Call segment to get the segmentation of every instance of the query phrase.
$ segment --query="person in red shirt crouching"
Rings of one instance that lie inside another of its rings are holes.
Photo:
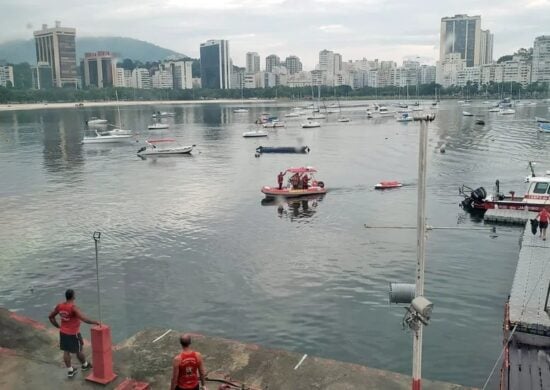
[[[173,361],[173,371],[170,390],[200,390],[199,381],[203,390],[207,390],[205,383],[205,373],[201,353],[194,351],[190,348],[191,342],[191,338],[189,334],[180,335],[180,343],[182,347],[182,351],[180,354],[176,355]]]
[[[75,295],[74,290],[68,289],[65,293],[66,301],[58,304],[50,314],[49,319],[53,326],[60,329],[60,349],[64,351],[64,361],[68,371],[67,375],[70,379],[75,376],[78,369],[71,366],[71,353],[75,353],[82,365],[82,371],[90,369],[93,365],[86,361],[85,355],[82,351],[83,341],[80,331],[80,325],[81,321],[90,324],[99,325],[99,322],[90,319],[83,314],[75,304]],[[61,320],[61,324],[57,323],[56,316],[59,315]]]

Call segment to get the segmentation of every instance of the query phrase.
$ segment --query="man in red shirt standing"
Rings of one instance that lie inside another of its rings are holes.
[[[283,189],[282,188],[283,183],[284,179],[284,173],[282,172],[280,172],[277,177],[278,185],[279,190]]]
[[[205,383],[205,379],[204,368],[201,354],[190,349],[191,341],[190,335],[186,334],[180,336],[180,343],[182,347],[182,351],[180,354],[176,355],[173,361],[173,372],[170,390],[199,390],[199,380],[203,390],[207,390]]]
[[[49,315],[49,320],[55,327],[60,329],[60,349],[64,351],[64,361],[68,371],[67,375],[70,379],[75,376],[78,370],[77,368],[73,368],[71,364],[71,353],[75,353],[82,365],[82,371],[89,370],[92,366],[86,359],[82,351],[83,341],[80,331],[80,321],[90,324],[99,325],[99,322],[90,319],[85,316],[74,303],[75,299],[75,294],[72,289],[68,289],[65,293],[66,301],[58,304]],[[61,324],[57,323],[56,316],[59,315],[61,320]]]
[[[550,213],[545,209],[547,208],[542,208],[537,217],[539,219],[540,237],[544,240],[546,240],[546,232],[548,225],[548,224],[550,217]]]

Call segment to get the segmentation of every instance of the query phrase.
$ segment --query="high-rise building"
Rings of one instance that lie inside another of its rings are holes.
[[[285,63],[284,64],[288,71],[288,73],[292,75],[292,74],[301,72],[303,68],[300,58],[294,55],[290,55],[285,59]]]
[[[332,74],[334,69],[334,53],[331,51],[325,49],[319,52],[319,70]]]
[[[440,61],[443,62],[448,54],[459,53],[466,62],[467,67],[480,65],[481,61],[481,16],[456,15],[453,17],[445,17],[441,19],[440,42]]]
[[[151,78],[151,83],[153,88],[160,89],[171,89],[174,87],[173,80],[173,76],[171,70],[170,72],[170,67],[161,66],[160,69],[156,70]]]
[[[179,60],[181,61],[170,61],[165,65],[170,69],[173,79],[173,88],[180,89],[193,89],[192,78],[192,61]]]
[[[115,87],[126,87],[130,88],[134,86],[134,85],[132,77],[132,71],[127,69],[117,67],[115,71],[114,84]]]
[[[485,64],[489,64],[493,62],[493,34],[488,30],[481,30],[480,51],[480,64],[484,65]]]
[[[90,86],[94,86],[98,88],[113,86],[116,72],[116,63],[115,59],[109,51],[99,51],[97,52],[89,53],[85,53],[83,64],[84,85],[88,87]]]
[[[46,62],[38,62],[37,65],[31,68],[32,74],[32,84],[34,89],[48,89],[53,87],[53,83],[52,68],[50,64]]]
[[[60,22],[56,21],[55,27],[50,28],[45,24],[42,25],[42,29],[34,32],[36,54],[37,62],[44,62],[49,64],[52,69],[53,85],[57,87],[62,87],[66,86],[77,87],[78,83],[75,42],[76,30],[73,28],[61,27]]]
[[[201,84],[202,88],[219,89],[227,89],[231,88],[231,71],[229,51],[229,44],[227,40],[211,40],[200,44],[200,58]]]
[[[152,88],[152,80],[148,70],[143,68],[137,68],[132,71],[133,86],[134,88],[143,89],[148,89]]]
[[[247,53],[246,54],[246,73],[250,73],[254,74],[255,73],[260,72],[260,56],[255,52],[249,52]]]
[[[436,67],[436,82],[446,88],[453,85],[457,85],[458,79],[458,73],[463,70],[466,66],[466,60],[461,57],[463,56],[459,53],[451,53],[446,55],[444,61],[438,61]]]
[[[435,83],[436,79],[436,66],[425,65],[421,65],[419,75],[420,73],[420,84],[428,84]]]
[[[14,85],[14,81],[13,66],[7,65],[3,66],[0,66],[0,86],[7,87],[13,87]]]
[[[271,73],[274,67],[280,66],[280,60],[279,56],[275,55],[276,54],[272,54],[266,57],[266,66],[265,71]]]
[[[533,48],[532,71],[531,78],[532,82],[537,82],[550,83],[550,35],[546,35],[544,36],[540,36],[535,39]]]

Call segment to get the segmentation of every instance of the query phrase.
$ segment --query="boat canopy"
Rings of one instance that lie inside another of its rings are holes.
[[[318,171],[315,168],[311,167],[296,167],[294,168],[290,168],[286,170],[286,172],[293,173],[300,173],[298,174],[307,173],[314,173]]]
[[[162,139],[157,139],[147,140],[146,142],[153,144],[155,143],[170,142],[175,142],[176,140],[172,138],[166,138]]]

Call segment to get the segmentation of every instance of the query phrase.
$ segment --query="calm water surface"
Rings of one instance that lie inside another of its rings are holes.
[[[366,120],[363,109],[347,109],[352,123],[339,123],[330,116],[321,129],[300,129],[300,120],[287,120],[287,128],[270,131],[269,139],[244,139],[241,135],[262,111],[282,116],[292,105],[277,104],[253,107],[248,114],[233,114],[231,105],[206,105],[121,107],[123,123],[137,131],[140,142],[152,135],[145,129],[154,110],[175,112],[169,131],[156,132],[156,136],[177,138],[183,144],[198,144],[192,156],[141,160],[135,153],[140,145],[80,145],[86,131],[85,120],[94,115],[116,122],[116,107],[0,112],[0,294],[0,304],[43,321],[66,287],[76,288],[80,305],[92,318],[97,316],[93,231],[101,230],[100,265],[104,321],[112,325],[116,342],[148,326],[184,329],[407,373],[411,370],[411,334],[400,326],[405,309],[387,304],[389,281],[415,282],[415,230],[366,230],[363,225],[416,225],[418,124],[400,124],[391,119]],[[432,322],[425,332],[423,371],[424,377],[481,386],[501,349],[503,305],[509,292],[517,259],[521,229],[499,226],[494,235],[488,230],[440,230],[430,232],[427,247],[426,295],[436,304]],[[436,121],[429,127],[428,224],[436,226],[484,227],[483,223],[464,213],[458,206],[457,187],[463,183],[490,188],[498,177],[504,190],[522,191],[528,159],[547,161],[550,136],[537,133],[533,117],[548,115],[547,104],[519,107],[515,116],[488,115],[486,106],[475,104],[467,110],[485,115],[487,124],[481,127],[461,115],[462,108],[450,101],[439,108]],[[285,167],[315,165],[330,191],[323,199],[282,206],[262,204],[261,185],[276,183],[276,174]],[[266,155],[255,159],[253,150],[259,145],[293,145],[299,143],[311,147],[310,155]],[[407,185],[396,191],[378,192],[371,189],[379,180],[400,180]],[[447,154],[438,153],[441,143],[447,144]]]

